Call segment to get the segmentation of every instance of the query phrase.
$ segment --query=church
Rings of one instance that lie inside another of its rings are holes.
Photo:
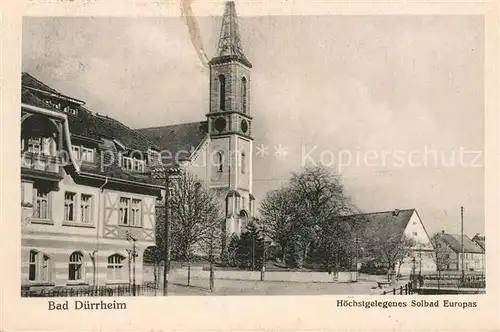
[[[183,166],[186,170],[195,174],[211,188],[222,191],[225,198],[226,230],[228,234],[241,233],[248,221],[255,213],[255,199],[252,193],[252,161],[253,149],[251,105],[249,101],[252,64],[243,53],[234,2],[226,2],[216,54],[209,62],[210,72],[209,78],[210,94],[208,111],[205,121],[139,129],[137,131],[159,147],[164,167],[174,163]]]

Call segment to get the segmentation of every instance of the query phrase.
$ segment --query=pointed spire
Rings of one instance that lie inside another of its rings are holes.
[[[242,49],[240,35],[238,26],[236,10],[234,1],[226,1],[225,6],[224,15],[223,15],[220,35],[216,54],[210,62],[210,64],[220,63],[232,60],[236,60],[251,68],[251,64],[244,54]]]

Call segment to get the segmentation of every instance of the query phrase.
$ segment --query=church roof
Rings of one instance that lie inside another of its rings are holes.
[[[238,24],[236,10],[234,1],[229,1],[225,3],[225,10],[222,18],[222,22],[218,45],[216,53],[213,59],[208,63],[213,64],[226,62],[234,60],[238,61],[250,68],[252,67],[251,63],[246,57],[243,51]]]
[[[171,163],[174,157],[176,162],[181,158],[185,158],[192,154],[205,138],[208,132],[208,124],[206,120],[201,122],[195,122],[148,128],[136,129],[136,131],[140,133],[153,142],[158,145],[161,151],[167,151],[171,154],[164,152],[162,154],[165,163]]]

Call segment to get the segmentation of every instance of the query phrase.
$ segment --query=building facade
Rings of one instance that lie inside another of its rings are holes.
[[[160,147],[164,165],[177,164],[196,175],[207,184],[210,189],[219,191],[226,219],[226,231],[229,235],[233,233],[240,234],[255,213],[255,199],[252,193],[253,170],[252,165],[253,146],[252,125],[253,118],[250,102],[251,69],[252,65],[243,52],[234,2],[226,2],[216,54],[208,63],[210,71],[208,81],[210,94],[206,121],[139,129],[138,131]]]
[[[116,120],[93,113],[84,106],[84,102],[63,94],[36,79],[27,73],[22,73],[21,119],[21,192],[22,226],[21,230],[22,256],[21,280],[23,287],[128,284],[135,278],[137,285],[142,281],[142,259],[145,248],[154,245],[155,215],[155,202],[161,197],[162,187],[152,183],[146,172],[158,157],[157,148],[144,137]]]
[[[438,256],[439,267],[441,271],[462,271],[462,265],[464,272],[485,272],[485,252],[482,247],[465,235],[461,239],[461,235],[450,234],[443,231],[437,235],[437,247],[436,252]]]
[[[385,243],[388,242],[387,249],[388,255],[394,255],[400,257],[395,263],[395,271],[402,275],[433,273],[437,270],[434,255],[434,248],[423,223],[416,209],[396,209],[392,211],[377,212],[352,215],[346,217],[353,227],[358,247],[357,251],[363,255],[361,261],[368,262],[372,262],[376,264],[385,264],[379,258],[369,256],[370,246],[375,245],[379,247],[384,247]]]

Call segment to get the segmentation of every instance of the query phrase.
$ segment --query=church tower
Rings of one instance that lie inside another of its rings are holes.
[[[252,191],[252,124],[251,109],[249,101],[250,89],[250,74],[252,66],[250,62],[243,53],[234,2],[225,2],[225,7],[217,50],[215,56],[209,61],[210,71],[210,104],[208,117],[208,128],[210,135],[210,187],[222,190],[225,194],[226,230],[228,234],[240,234],[248,222],[253,217],[255,206]]]

